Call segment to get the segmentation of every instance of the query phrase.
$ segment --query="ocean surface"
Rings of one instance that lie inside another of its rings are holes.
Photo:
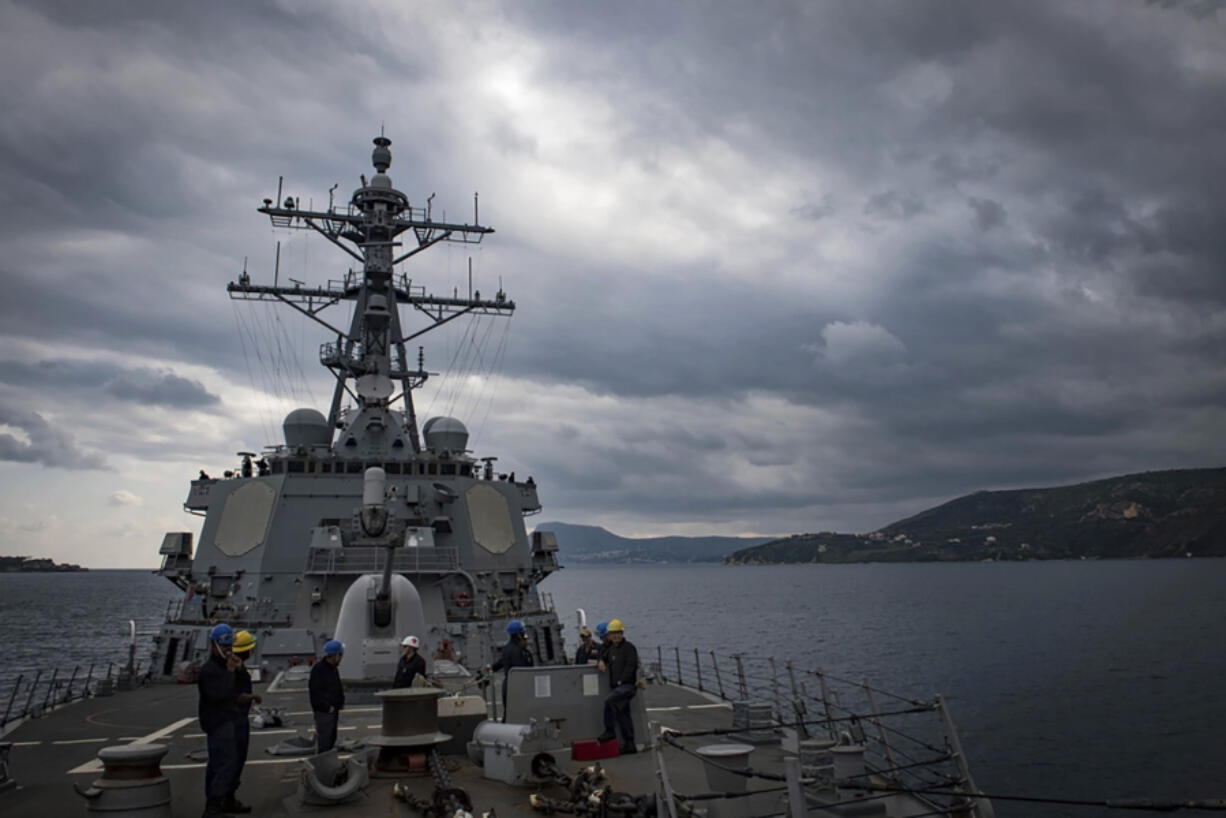
[[[1226,797],[1223,740],[1226,731],[1226,560],[1136,561],[729,567],[710,565],[569,567],[544,581],[540,590],[551,595],[573,641],[576,608],[586,609],[590,623],[618,616],[626,625],[628,638],[650,656],[659,645],[790,659],[797,666],[858,679],[867,675],[876,687],[922,699],[941,692],[954,717],[977,784],[987,793],[1087,799],[1128,798],[1180,799]],[[0,678],[52,663],[64,668],[126,656],[128,619],[134,619],[141,637],[138,657],[147,660],[148,636],[161,621],[175,590],[166,580],[141,571],[98,571],[85,574],[0,574],[0,618],[8,643],[8,658]],[[995,802],[1001,818],[1095,815],[1105,810]]]

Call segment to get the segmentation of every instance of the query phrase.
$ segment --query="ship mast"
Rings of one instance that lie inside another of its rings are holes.
[[[233,300],[282,301],[332,331],[337,340],[321,345],[319,361],[333,372],[336,382],[327,421],[333,431],[342,425],[341,403],[347,393],[362,412],[377,418],[398,399],[403,399],[407,421],[405,432],[415,453],[422,450],[412,392],[429,378],[420,349],[415,363],[409,360],[406,343],[465,314],[509,315],[516,307],[500,289],[492,301],[473,296],[435,297],[402,273],[397,277],[394,266],[441,242],[478,243],[494,229],[479,224],[476,197],[472,225],[433,221],[430,195],[425,208],[413,207],[405,194],[394,188],[386,172],[391,163],[390,140],[382,136],[375,138],[372,159],[376,174],[369,180],[362,174],[361,184],[344,208],[330,204],[327,211],[301,210],[295,198],[266,199],[258,211],[268,215],[274,227],[316,231],[363,265],[360,272],[350,270],[343,281],[331,281],[323,288],[253,285],[246,273],[226,288]],[[348,331],[344,332],[321,318],[319,312],[343,300],[356,302]],[[406,336],[402,330],[398,305],[409,304],[429,320],[429,326]],[[397,256],[405,234],[414,246]]]

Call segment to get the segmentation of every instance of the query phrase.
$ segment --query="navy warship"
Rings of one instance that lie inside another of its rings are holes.
[[[495,232],[480,223],[475,197],[471,223],[434,219],[432,195],[419,207],[391,183],[391,140],[374,139],[373,168],[347,202],[312,211],[282,189],[257,208],[277,228],[316,232],[361,265],[323,286],[254,283],[245,269],[227,288],[231,299],[285,304],[336,337],[320,346],[319,361],[336,378],[328,413],[304,406],[284,417],[282,442],[242,453],[234,471],[192,480],[184,508],[203,519],[199,530],[165,533],[159,571],[180,593],[153,638],[148,663],[138,660],[134,628],[129,656],[116,667],[58,670],[0,688],[0,807],[6,815],[89,813],[153,816],[193,815],[203,806],[204,737],[197,722],[195,676],[210,654],[210,631],[221,622],[255,637],[248,664],[263,702],[251,712],[251,745],[240,792],[258,815],[346,815],[507,816],[557,813],[609,816],[989,816],[992,803],[977,790],[945,702],[901,696],[772,657],[641,645],[636,695],[630,700],[633,742],[599,742],[610,681],[596,664],[569,662],[561,618],[539,584],[559,567],[554,534],[528,531],[524,520],[541,509],[535,481],[497,472],[496,457],[472,451],[463,421],[442,415],[420,421],[412,396],[431,376],[416,338],[466,315],[509,316],[517,306],[500,288],[490,299],[473,290],[437,296],[397,267],[442,242],[478,243]],[[337,748],[316,754],[306,690],[308,670],[333,639],[346,645],[339,671],[348,695]],[[410,688],[389,690],[405,635],[416,637],[427,664],[426,676]],[[536,663],[495,674],[490,670],[508,631],[522,631]],[[352,311],[345,329],[326,321],[325,310],[345,302]],[[402,324],[402,306],[424,324],[413,331]]]

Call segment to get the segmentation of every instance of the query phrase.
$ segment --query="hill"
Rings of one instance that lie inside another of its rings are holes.
[[[33,558],[25,556],[0,556],[0,573],[83,572],[89,569],[73,564],[56,563],[48,558]]]
[[[1149,472],[1060,487],[1002,491],[980,491],[927,510],[868,534],[802,533],[735,552],[724,561],[729,564],[755,564],[799,562],[957,561],[1092,558],[1149,558],[1187,556],[1226,556],[1226,468]]]
[[[722,536],[692,537],[676,536],[645,538],[628,538],[617,535],[601,527],[578,525],[556,522],[546,522],[538,525],[535,530],[555,532],[559,545],[559,560],[563,563],[648,563],[718,562],[733,551],[768,541],[770,537],[728,537]]]

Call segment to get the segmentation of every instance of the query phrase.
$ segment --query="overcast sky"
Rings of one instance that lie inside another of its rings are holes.
[[[483,296],[502,286],[520,307],[511,321],[487,319],[426,336],[426,368],[442,374],[417,395],[422,416],[453,413],[470,427],[474,452],[539,483],[546,519],[604,526],[622,535],[867,531],[971,490],[1060,484],[1142,470],[1226,465],[1226,14],[1220,2],[492,3],[16,3],[0,0],[0,489],[0,550],[101,566],[153,566],[163,530],[200,530],[180,506],[197,471],[233,468],[235,452],[279,441],[281,417],[299,404],[327,410],[329,376],[316,362],[322,334],[289,309],[230,302],[223,287],[247,267],[255,283],[271,283],[278,240],[282,275],[317,284],[342,275],[352,261],[319,237],[275,230],[254,210],[285,176],[286,193],[322,208],[334,183],[343,202],[370,169],[371,140],[383,127],[393,143],[390,177],[415,203],[464,221],[479,190],[481,220],[499,231],[478,248],[436,247],[402,269],[437,294],[467,289],[468,258]]]

